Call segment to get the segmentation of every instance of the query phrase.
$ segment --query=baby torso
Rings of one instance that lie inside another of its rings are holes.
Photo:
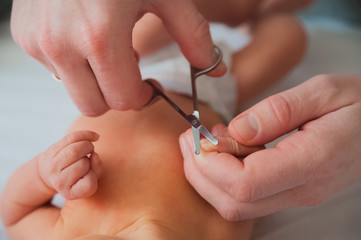
[[[100,135],[100,139],[95,144],[95,150],[101,157],[103,169],[96,194],[90,198],[70,201],[66,201],[58,227],[60,239],[70,239],[89,234],[99,234],[115,236],[127,231],[133,231],[140,227],[148,225],[156,231],[165,231],[171,231],[181,239],[231,239],[240,234],[245,235],[245,223],[230,223],[223,220],[217,212],[195,192],[186,180],[183,170],[183,162],[178,143],[178,136],[191,126],[167,105],[162,100],[152,106],[141,111],[118,112],[111,111],[100,117],[96,118],[79,117],[70,130],[86,129],[95,131]],[[202,121],[209,127],[220,122],[220,118],[211,110],[207,107],[201,107]],[[191,112],[191,104],[188,98],[175,95],[170,95],[186,112]]]

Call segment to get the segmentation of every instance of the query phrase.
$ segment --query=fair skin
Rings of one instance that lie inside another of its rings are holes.
[[[189,0],[131,0],[121,1],[113,0],[109,1],[85,0],[80,1],[14,0],[11,19],[11,29],[14,40],[30,55],[40,62],[50,71],[62,80],[70,96],[82,114],[89,116],[98,116],[110,109],[120,110],[137,109],[145,105],[152,95],[152,90],[148,85],[142,82],[137,62],[137,58],[132,43],[132,31],[135,24],[145,13],[150,12],[155,14],[161,19],[172,38],[180,45],[183,53],[191,64],[199,68],[205,68],[211,65],[216,57],[207,22],[197,9],[211,8],[216,21],[220,21],[234,25],[253,18],[259,11],[268,13],[268,10],[278,9],[280,4],[291,10],[303,7],[309,0],[286,1],[282,0],[248,0],[223,2],[217,1],[196,1],[197,7]],[[222,64],[209,74],[213,76],[218,76],[225,73],[226,67]],[[235,2],[234,8],[228,8],[230,2]],[[228,15],[223,15],[223,8],[228,11]]]
[[[228,127],[229,135],[238,142],[247,146],[256,146],[269,143],[278,138],[294,130],[299,130],[281,141],[273,148],[264,150],[251,154],[245,158],[241,165],[236,157],[225,153],[195,156],[190,131],[185,132],[180,138],[180,143],[184,159],[184,166],[187,179],[202,197],[215,207],[222,216],[228,220],[234,221],[259,217],[290,207],[305,206],[313,206],[321,203],[333,195],[352,185],[360,182],[361,158],[360,142],[361,130],[360,124],[361,112],[361,75],[346,75],[324,74],[315,76],[299,86],[269,97],[242,113],[232,120]],[[282,0],[274,0],[271,9],[283,11],[291,10],[293,6],[283,5]]]
[[[353,75],[319,75],[294,88],[269,97],[237,116],[229,125],[228,130],[230,135],[239,143],[249,146],[254,146],[268,143],[279,137],[293,130],[299,130],[278,143],[274,148],[267,149],[251,154],[244,159],[242,166],[234,156],[225,153],[194,156],[189,131],[183,134],[180,138],[181,147],[185,161],[185,171],[188,180],[198,192],[202,196],[215,207],[224,218],[234,221],[262,216],[290,207],[301,206],[311,206],[321,203],[334,194],[360,181],[361,161],[360,157],[361,135],[360,119],[361,115],[361,76]]]
[[[203,199],[191,187],[184,176],[180,151],[177,145],[178,135],[187,128],[187,124],[175,111],[170,111],[167,103],[160,101],[151,107],[141,111],[123,112],[111,111],[98,118],[80,117],[70,129],[71,133],[25,164],[14,173],[5,187],[1,200],[0,209],[2,220],[10,237],[14,239],[135,239],[170,239],[174,240],[187,239],[249,239],[252,227],[252,221],[228,223]],[[202,105],[201,110],[208,127],[222,121],[208,106]],[[191,106],[189,98],[168,93],[185,111],[190,111]],[[57,192],[67,199],[64,207],[58,208],[48,203]],[[237,151],[244,155],[259,149],[240,146]],[[167,118],[167,122],[161,121]]]
[[[97,118],[80,117],[70,129],[71,133],[63,139],[19,168],[8,181],[1,198],[0,212],[7,231],[13,239],[171,239],[182,239],[249,239],[252,227],[252,221],[231,223],[223,219],[214,208],[196,193],[184,176],[182,157],[178,144],[178,136],[188,128],[188,124],[162,100],[140,111],[130,111],[126,112],[110,111]],[[291,66],[283,69],[283,75],[302,58],[303,51],[296,51],[296,56],[290,51],[286,51],[277,58],[279,62],[275,67],[276,71],[271,71],[265,66],[276,63],[270,56],[274,51],[257,52],[260,46],[266,46],[270,49],[279,48],[304,49],[305,40],[293,41],[303,34],[302,28],[293,18],[286,16],[275,16],[259,20],[253,28],[254,42],[242,51],[248,54],[235,53],[234,58],[233,74],[237,76],[252,75],[245,72],[251,68],[246,68],[239,71],[234,67],[242,62],[247,62],[252,53],[265,54],[259,59],[269,59],[270,62],[255,63],[261,72],[254,79],[261,82],[257,77],[270,76],[273,81],[281,74],[278,69],[285,66]],[[221,124],[221,119],[208,105],[200,104],[202,121],[209,130],[214,124],[220,144],[215,148],[202,140],[202,154],[216,154],[224,152],[243,158],[262,147],[246,147],[235,142]],[[185,112],[192,112],[191,98],[167,93]],[[64,207],[58,208],[49,203],[56,192],[62,194],[67,200]],[[280,32],[270,35],[269,27],[283,29],[283,44],[278,45],[271,39],[279,39]],[[260,40],[265,33],[269,38],[265,42]],[[293,62],[292,66],[284,64]]]

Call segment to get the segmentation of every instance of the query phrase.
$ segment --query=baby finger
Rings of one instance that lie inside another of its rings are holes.
[[[90,161],[88,157],[83,157],[74,163],[64,169],[56,176],[54,184],[53,184],[55,188],[64,198],[69,199],[74,199],[74,197],[71,193],[71,189],[73,186],[75,184],[83,177],[88,173],[91,168],[91,166]]]

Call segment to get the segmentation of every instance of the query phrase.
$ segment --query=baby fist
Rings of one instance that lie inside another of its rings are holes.
[[[47,186],[61,194],[65,198],[70,200],[73,199],[86,198],[91,196],[96,192],[98,185],[98,179],[101,173],[101,162],[98,154],[94,152],[94,146],[92,142],[98,140],[99,136],[97,133],[85,130],[71,133],[47,149],[40,157],[38,163],[39,174]]]

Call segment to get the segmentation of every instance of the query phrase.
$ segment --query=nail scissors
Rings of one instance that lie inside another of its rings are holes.
[[[206,69],[199,69],[191,65],[190,64],[191,81],[192,91],[193,107],[194,109],[193,114],[187,114],[182,110],[170,99],[156,86],[149,80],[145,80],[153,89],[153,94],[152,99],[158,96],[160,96],[174,108],[192,127],[193,138],[195,145],[195,154],[198,155],[200,154],[200,133],[207,139],[215,145],[218,145],[218,140],[214,138],[208,130],[204,126],[200,121],[199,118],[198,100],[196,86],[196,79],[200,76],[209,72],[216,68],[222,60],[223,55],[220,49],[215,45],[215,49],[218,55],[217,61],[210,67]]]

